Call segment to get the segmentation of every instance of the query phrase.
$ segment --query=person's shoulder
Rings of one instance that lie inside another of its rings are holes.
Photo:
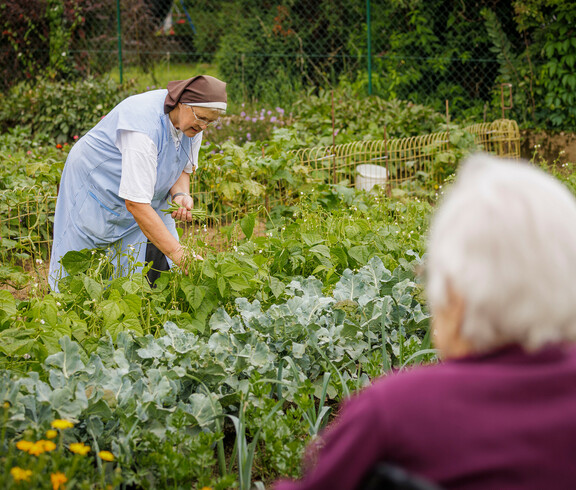
[[[150,110],[150,105],[159,105],[163,112],[163,106],[167,91],[166,89],[162,89],[158,90],[153,90],[132,95],[123,100],[120,105],[129,106],[134,110]]]

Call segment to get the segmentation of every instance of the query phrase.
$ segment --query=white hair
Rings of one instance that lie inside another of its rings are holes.
[[[512,343],[520,344],[527,350],[537,349],[547,344],[576,340],[576,199],[558,180],[525,162],[505,160],[484,154],[478,154],[469,158],[463,165],[452,187],[433,218],[429,238],[427,295],[432,312],[447,305],[447,286],[464,299],[465,310],[460,334],[478,353]]]

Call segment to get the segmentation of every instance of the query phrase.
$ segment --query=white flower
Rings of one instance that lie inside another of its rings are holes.
[[[45,320],[44,319],[40,319],[40,323],[43,324],[45,324]]]
[[[61,303],[60,302],[56,302],[56,304],[59,308],[61,305]]]
[[[43,264],[43,260],[41,259],[36,259],[36,263],[40,265]]]

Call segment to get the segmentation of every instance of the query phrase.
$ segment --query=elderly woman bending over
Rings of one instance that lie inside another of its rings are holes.
[[[181,266],[186,257],[179,241],[174,220],[192,221],[193,200],[190,193],[190,175],[197,166],[203,132],[209,125],[217,123],[227,106],[226,83],[206,75],[199,75],[188,79],[169,82],[166,89],[150,91],[127,98],[119,104],[74,145],[68,156],[61,179],[54,220],[54,236],[49,277],[50,287],[58,291],[60,279],[66,275],[59,262],[67,252],[93,248],[110,249],[117,275],[126,275],[133,270],[140,272],[144,263],[152,263],[146,275],[152,284],[172,263]],[[167,217],[161,210],[167,207],[167,200],[171,200],[180,207]]]
[[[506,162],[483,154],[469,158],[433,219],[429,241],[427,294],[433,317],[435,340],[445,362],[383,378],[347,404],[334,424],[326,430],[316,464],[300,482],[278,482],[276,490],[303,489],[359,489],[378,463],[391,463],[447,489],[572,489],[576,486],[576,351],[573,343],[576,338],[576,200],[560,182],[525,163]]]

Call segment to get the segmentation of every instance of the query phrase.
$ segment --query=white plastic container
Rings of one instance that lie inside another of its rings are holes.
[[[362,189],[366,191],[370,191],[374,185],[382,185],[386,183],[387,179],[387,171],[385,167],[371,164],[363,164],[356,167],[357,176],[356,179],[356,189]]]

